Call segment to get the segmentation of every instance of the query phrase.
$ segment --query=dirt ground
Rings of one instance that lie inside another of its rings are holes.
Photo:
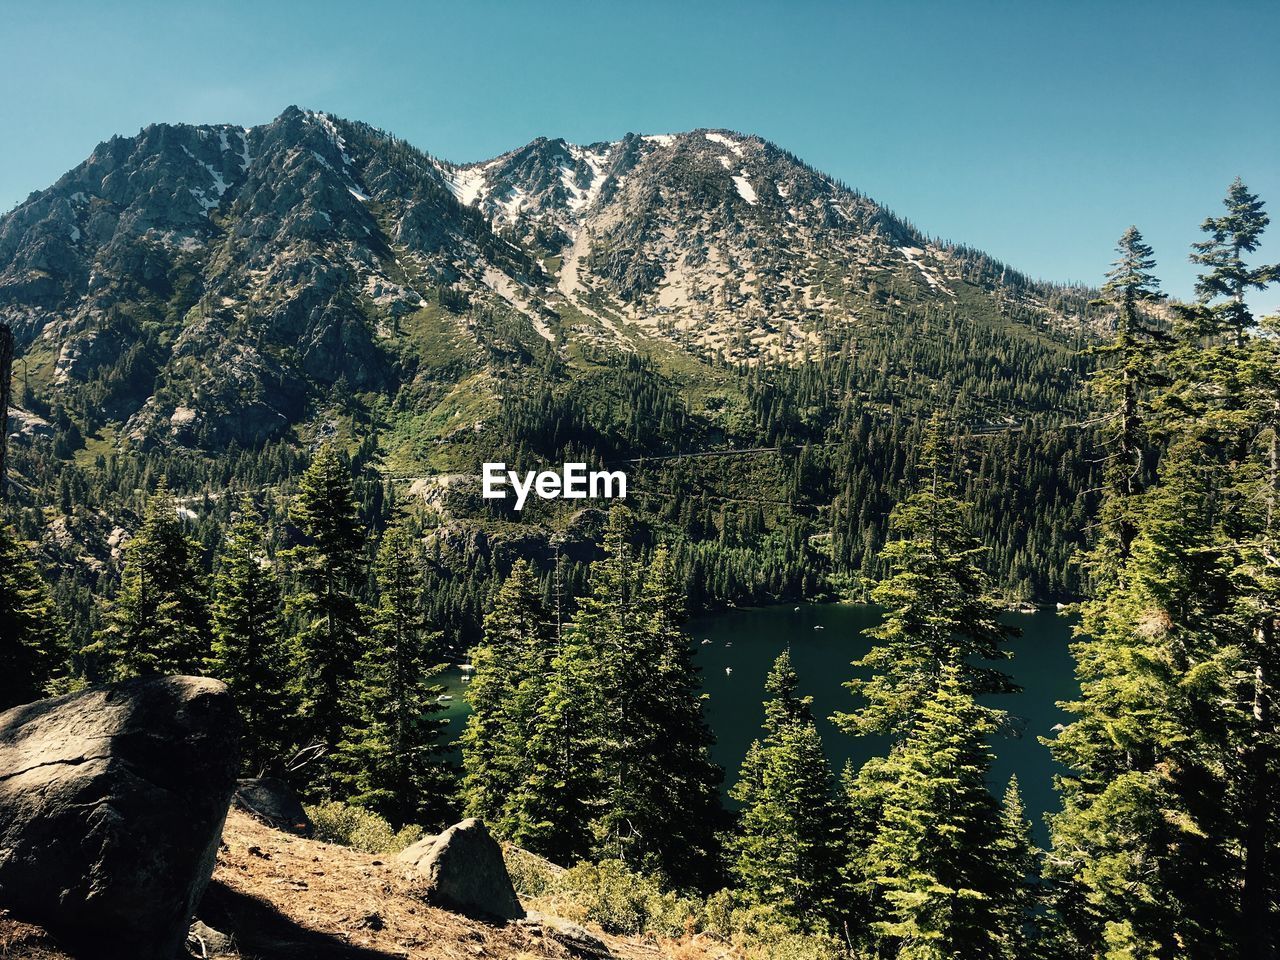
[[[413,885],[391,858],[366,855],[350,849],[281,833],[234,809],[227,820],[215,873],[198,915],[210,927],[233,938],[233,951],[207,955],[244,960],[521,960],[576,957],[591,960],[603,955],[564,943],[539,918],[499,925],[428,906],[414,895]],[[593,928],[590,932],[607,946],[610,955],[621,960],[711,960],[732,955],[714,942],[652,943],[615,938]],[[0,916],[0,960],[69,960],[39,929]]]

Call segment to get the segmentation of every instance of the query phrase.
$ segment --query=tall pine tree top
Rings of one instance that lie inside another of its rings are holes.
[[[1263,201],[1249,191],[1238,176],[1229,187],[1224,202],[1227,212],[1221,216],[1206,218],[1201,228],[1210,238],[1193,245],[1192,262],[1206,268],[1197,280],[1196,290],[1202,309],[1199,314],[1201,332],[1213,335],[1220,334],[1232,337],[1238,346],[1247,331],[1254,326],[1254,319],[1245,298],[1249,291],[1263,288],[1280,277],[1280,265],[1248,266],[1243,255],[1257,252],[1262,234],[1269,222]],[[1213,303],[1223,297],[1225,302]]]

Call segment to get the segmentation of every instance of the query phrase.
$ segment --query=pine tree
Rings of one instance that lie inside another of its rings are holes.
[[[148,502],[142,526],[126,548],[121,588],[108,610],[106,626],[84,652],[91,681],[104,674],[116,678],[152,675],[201,673],[209,656],[209,616],[206,578],[199,545],[185,533],[175,500],[162,479]]]
[[[1064,810],[1051,819],[1052,849],[1046,861],[1058,944],[1066,955],[1225,955],[1276,956],[1274,858],[1276,727],[1271,703],[1278,657],[1273,628],[1279,607],[1272,517],[1280,490],[1280,391],[1275,344],[1257,331],[1245,295],[1276,278],[1275,267],[1248,267],[1242,257],[1255,251],[1267,219],[1261,203],[1237,180],[1228,192],[1226,216],[1204,221],[1209,239],[1197,245],[1192,259],[1206,268],[1197,285],[1200,303],[1182,310],[1181,341],[1165,354],[1169,384],[1158,383],[1152,408],[1164,447],[1155,481],[1146,491],[1108,490],[1102,533],[1087,556],[1094,592],[1083,605],[1076,653],[1082,698],[1069,706],[1078,717],[1049,745],[1071,773],[1058,779]],[[1107,522],[1121,512],[1133,522],[1130,552],[1116,550]]]
[[[1019,915],[1017,894],[1007,884],[1021,854],[1004,848],[999,807],[986,786],[991,754],[985,738],[997,728],[998,712],[977,705],[955,660],[943,668],[935,693],[921,705],[910,733],[890,754],[880,769],[886,785],[880,805],[878,827],[856,866],[873,902],[872,931],[881,951],[903,960],[981,960],[1006,956],[1004,945],[1025,919]]]
[[[946,474],[948,468],[941,419],[933,418],[919,464],[924,477],[922,488],[893,509],[889,524],[895,538],[884,546],[880,559],[890,573],[872,589],[872,600],[887,609],[883,622],[869,633],[875,644],[854,666],[872,672],[871,679],[853,679],[846,686],[865,702],[856,713],[837,715],[842,727],[857,735],[903,732],[937,687],[944,665],[955,665],[970,693],[1010,692],[1015,689],[1004,672],[975,663],[1010,657],[1003,644],[1017,632],[1000,621],[1001,605],[991,596],[988,579],[978,562],[985,550],[969,531],[964,506],[954,495]]]
[[[543,695],[552,651],[546,620],[531,566],[525,559],[517,562],[495,596],[485,620],[483,637],[470,654],[474,671],[466,693],[472,710],[461,738],[464,770],[462,792],[468,815],[483,818],[503,832],[510,827],[505,810],[508,801],[524,778],[527,760],[525,738]]]
[[[1037,855],[1017,776],[1012,776],[1002,800],[992,859],[996,869],[993,902],[993,928],[1002,960],[1022,960],[1033,955],[1034,940],[1032,925],[1036,912],[1038,891],[1034,879],[1038,871]]]
[[[31,559],[32,551],[18,540],[13,530],[0,523],[0,711],[47,696],[49,684],[63,665],[64,651],[60,648],[58,619],[51,594]]]
[[[441,741],[448,721],[434,716],[444,708],[437,702],[445,687],[431,680],[442,670],[442,633],[430,630],[423,613],[419,559],[405,529],[393,525],[384,536],[376,566],[379,600],[374,614],[371,640],[359,663],[356,678],[355,722],[347,726],[336,756],[337,781],[352,803],[370,808],[398,824],[415,823],[442,825],[448,816],[451,773],[442,758],[447,748]]]
[[[1057,779],[1064,810],[1050,818],[1052,846],[1046,861],[1059,943],[1067,956],[1092,957],[1122,934],[1132,950],[1163,956],[1181,945],[1193,955],[1234,942],[1233,878],[1239,874],[1230,845],[1223,758],[1231,752],[1222,705],[1233,699],[1225,685],[1232,673],[1229,624],[1221,617],[1229,588],[1215,519],[1221,508],[1218,476],[1204,467],[1212,448],[1197,440],[1179,440],[1162,458],[1160,483],[1146,495],[1126,571],[1083,605],[1075,651],[1082,697],[1067,707],[1078,717],[1048,745],[1070,773]]]
[[[1242,654],[1235,670],[1248,678],[1241,699],[1243,708],[1236,736],[1240,758],[1239,788],[1244,866],[1242,905],[1242,939],[1259,958],[1274,960],[1280,953],[1280,881],[1275,878],[1280,869],[1280,611],[1280,348],[1270,328],[1267,334],[1251,338],[1241,376],[1253,439],[1249,456],[1233,470],[1238,478],[1235,491],[1240,506],[1233,529],[1231,585],[1236,598],[1232,615]],[[1280,329],[1280,317],[1264,320],[1267,327]]]
[[[704,722],[688,638],[678,626],[680,614],[670,557],[660,548],[647,569],[635,558],[630,540],[633,517],[624,507],[612,510],[605,538],[605,557],[592,566],[589,589],[548,667],[525,742],[524,775],[506,806],[506,831],[514,842],[561,861],[586,857],[619,859],[642,869],[662,872],[676,884],[706,883],[713,874],[718,857],[715,838],[721,815],[717,788],[722,775],[709,759],[710,734]]]
[[[294,706],[290,692],[291,673],[281,603],[281,589],[265,546],[262,531],[262,517],[250,498],[244,497],[228,534],[214,585],[212,655],[207,668],[210,674],[224,681],[232,691],[245,726],[241,746],[244,767],[252,776],[282,762],[289,738]]]
[[[623,665],[634,686],[633,708],[626,717],[626,749],[631,757],[619,760],[628,771],[623,777],[624,790],[609,799],[613,822],[627,824],[630,840],[621,847],[631,859],[661,872],[676,886],[708,889],[719,874],[720,854],[718,836],[725,817],[719,794],[724,772],[710,759],[713,737],[703,714],[703,699],[689,636],[683,628],[684,609],[670,552],[659,545],[647,566],[639,596],[640,619],[636,661]]]
[[[364,578],[362,559],[364,537],[357,518],[351,473],[332,445],[324,445],[316,453],[301,480],[289,515],[303,541],[282,554],[289,564],[295,586],[286,601],[286,613],[294,627],[295,660],[304,740],[331,752],[340,741],[350,706],[350,686],[367,639],[366,614],[359,595]]]
[[[599,806],[600,784],[600,747],[596,733],[599,714],[595,709],[596,659],[586,656],[582,639],[571,633],[550,662],[543,695],[537,703],[526,736],[524,776],[504,805],[503,831],[512,842],[564,865],[588,857],[592,851],[591,821]]]
[[[767,679],[763,737],[752,743],[730,796],[740,804],[739,822],[730,842],[731,869],[743,900],[789,928],[808,932],[830,931],[840,919],[844,855],[834,781],[811,711],[811,697],[797,697],[797,678],[787,651],[779,655]]]
[[[621,507],[612,510],[604,541],[605,557],[592,565],[589,589],[550,664],[545,694],[534,718],[528,742],[529,775],[517,789],[510,804],[513,841],[562,862],[586,857],[603,848],[613,858],[622,854],[623,835],[616,833],[608,793],[624,786],[625,720],[635,692],[627,686],[628,665],[640,618],[636,595],[638,575],[630,542],[631,515]]]
[[[1198,309],[1190,314],[1200,334],[1225,337],[1241,348],[1254,322],[1246,298],[1249,291],[1261,289],[1280,278],[1280,265],[1248,266],[1243,255],[1256,253],[1269,218],[1260,199],[1249,191],[1238,176],[1229,187],[1223,202],[1227,212],[1221,216],[1206,218],[1201,228],[1210,238],[1193,245],[1192,261],[1206,269],[1197,279]]]
[[[1115,551],[1121,561],[1127,557],[1136,532],[1132,498],[1142,491],[1150,468],[1151,450],[1146,417],[1153,386],[1162,381],[1157,366],[1160,352],[1169,342],[1169,337],[1144,318],[1143,307],[1162,299],[1158,283],[1151,271],[1155,264],[1153,253],[1136,227],[1129,227],[1122,236],[1117,247],[1118,255],[1102,289],[1105,304],[1115,313],[1115,332],[1109,344],[1088,351],[1108,361],[1095,373],[1091,384],[1108,405],[1110,449],[1105,474],[1108,494],[1100,511],[1106,536],[1101,542]],[[1096,562],[1095,573],[1103,575]]]

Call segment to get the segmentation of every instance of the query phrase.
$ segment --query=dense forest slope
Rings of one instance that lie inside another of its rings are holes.
[[[262,127],[159,125],[99,145],[86,161],[0,219],[0,316],[17,334],[11,519],[58,575],[59,598],[87,632],[94,595],[110,594],[145,493],[164,474],[209,548],[230,511],[230,489],[259,493],[274,516],[316,441],[337,436],[355,460],[367,520],[377,527],[393,502],[421,502],[436,529],[440,614],[463,633],[473,628],[482,585],[520,554],[548,563],[553,532],[585,545],[572,564],[589,557],[593,518],[539,502],[518,515],[479,501],[476,474],[485,458],[531,466],[568,457],[629,466],[632,499],[675,550],[695,604],[766,602],[855,588],[870,569],[926,414],[941,409],[956,423],[966,457],[955,467],[1009,598],[1045,600],[1071,597],[1078,586],[1069,559],[1090,504],[1078,350],[1091,331],[1087,291],[1036,283],[975,250],[935,241],[878,204],[758,137],[707,130],[580,146],[543,138],[486,163],[454,166],[366,125],[292,107]]]

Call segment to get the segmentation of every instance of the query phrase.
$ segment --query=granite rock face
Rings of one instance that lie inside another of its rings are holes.
[[[162,677],[133,680],[20,706],[0,714],[0,908],[42,926],[80,956],[170,960],[184,944],[194,911],[211,876],[237,772],[240,721],[228,689],[216,680],[191,677]]]

